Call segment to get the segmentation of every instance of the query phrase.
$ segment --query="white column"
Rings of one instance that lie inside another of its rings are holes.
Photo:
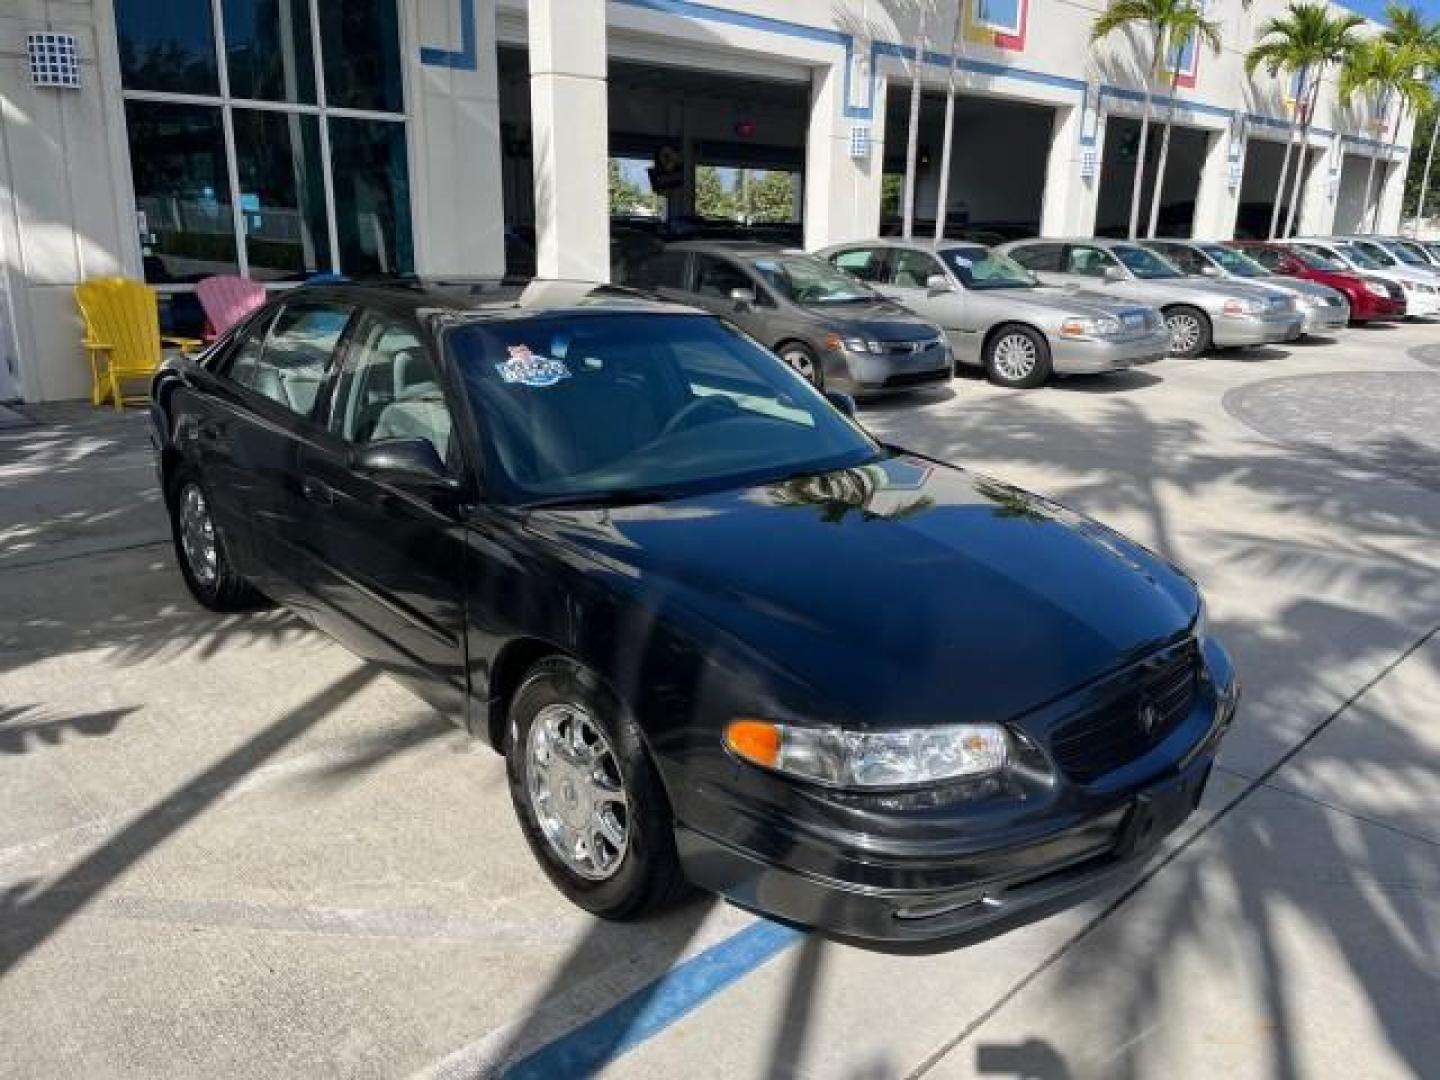
[[[877,78],[869,117],[845,117],[845,61],[837,59],[833,64],[817,68],[813,75],[805,177],[805,246],[811,250],[836,242],[874,237],[879,233],[885,135],[885,81]],[[869,155],[858,159],[851,156],[851,126],[869,127]]]
[[[1334,231],[1338,197],[1340,172],[1343,165],[1343,146],[1338,136],[1328,140],[1321,153],[1316,156],[1305,186],[1303,201],[1297,216],[1295,235],[1327,235]],[[1334,191],[1332,195],[1332,179]]]
[[[1388,165],[1380,195],[1380,208],[1377,232],[1381,234],[1397,234],[1400,230],[1401,211],[1403,199],[1404,181],[1409,165],[1409,152],[1397,156]]]
[[[609,282],[608,125],[605,0],[530,0],[528,24],[538,277]]]
[[[418,39],[425,51],[416,50],[415,80],[419,99],[414,108],[413,162],[419,197],[415,200],[416,270],[424,276],[442,278],[497,278],[504,273],[504,209],[496,48],[495,0],[429,0],[416,6]],[[472,4],[473,24],[462,5]],[[425,60],[425,52],[434,50],[442,55]]]
[[[1093,231],[1097,206],[1100,163],[1097,156],[1095,172],[1088,179],[1082,176],[1082,162],[1087,147],[1080,143],[1085,110],[1076,106],[1055,108],[1042,202],[1040,234],[1048,237],[1087,236]],[[1104,145],[1104,117],[1097,117],[1094,125],[1095,145],[1089,148],[1098,156]]]
[[[1227,240],[1233,237],[1238,208],[1239,182],[1232,188],[1230,184],[1230,130],[1207,131],[1207,142],[1198,188],[1192,231],[1194,238],[1212,240]],[[1239,167],[1243,170],[1244,161],[1242,149]]]

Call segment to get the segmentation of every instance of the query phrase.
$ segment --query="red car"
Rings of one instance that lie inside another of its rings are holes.
[[[1399,287],[1379,278],[1361,274],[1321,256],[1279,244],[1260,241],[1231,241],[1226,245],[1242,251],[1274,273],[1314,281],[1342,291],[1350,303],[1351,323],[1402,319],[1407,312],[1403,293]]]

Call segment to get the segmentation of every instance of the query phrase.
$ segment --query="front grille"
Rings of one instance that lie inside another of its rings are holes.
[[[894,356],[906,356],[925,352],[941,344],[941,338],[930,338],[921,340],[909,341],[897,341],[879,342],[884,354]]]
[[[1200,664],[1193,643],[1148,670],[1143,669],[1135,681],[1109,701],[1061,724],[1051,738],[1051,750],[1057,765],[1071,780],[1086,783],[1141,757],[1171,734],[1194,709]],[[1152,710],[1148,730],[1141,718],[1147,708]]]

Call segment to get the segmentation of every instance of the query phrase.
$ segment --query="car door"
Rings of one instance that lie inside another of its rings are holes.
[[[1216,277],[1220,276],[1219,270],[1203,254],[1184,244],[1161,242],[1147,242],[1147,246],[1173,263],[1187,275]]]
[[[324,609],[320,617],[325,628],[359,654],[379,663],[449,715],[461,716],[465,691],[463,609],[466,557],[464,517],[469,481],[451,401],[432,347],[419,325],[407,314],[368,309],[361,314],[327,389],[323,420],[303,451],[304,490],[315,544],[316,588]],[[386,440],[427,440],[455,482],[445,485],[388,475],[367,475],[355,467],[355,453]]]
[[[254,564],[246,567],[255,583],[273,599],[301,610],[310,610],[307,516],[301,486],[300,451],[312,428],[312,417],[326,372],[353,315],[353,305],[298,299],[281,306],[270,320],[240,343],[223,372],[232,406],[212,431],[198,433],[226,463],[219,472],[234,495],[229,509],[243,516]]]
[[[887,261],[885,277],[877,287],[879,291],[898,302],[916,314],[940,326],[948,332],[960,329],[958,299],[963,293],[930,289],[928,283],[932,277],[939,276],[951,280],[937,258],[930,253],[907,248],[894,248]]]
[[[1075,243],[1066,245],[1064,255],[1065,275],[1071,284],[1079,284],[1087,291],[1102,293],[1124,299],[1147,300],[1147,290],[1142,286],[1138,286],[1117,258],[1108,250],[1097,245]]]
[[[1064,286],[1071,286],[1083,283],[1072,276],[1065,261],[1066,244],[1039,242],[1023,244],[1008,251],[1010,257],[1030,271],[1044,284]]]
[[[778,341],[773,324],[775,304],[764,285],[732,259],[704,252],[695,252],[692,259],[689,303],[703,308],[728,320],[768,346],[772,346]],[[743,290],[753,295],[753,301],[736,300],[732,294],[737,290]]]

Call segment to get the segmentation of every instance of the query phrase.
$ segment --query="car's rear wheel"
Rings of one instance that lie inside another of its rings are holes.
[[[1017,325],[1001,326],[992,334],[986,346],[984,363],[987,374],[991,381],[999,385],[1014,388],[1031,388],[1043,385],[1052,375],[1052,363],[1048,343],[1042,335],[1028,327]]]
[[[815,386],[820,388],[823,384],[823,378],[819,362],[814,353],[809,347],[799,342],[786,342],[781,345],[778,351],[781,359]]]
[[[198,476],[188,468],[177,473],[171,482],[169,502],[173,541],[182,576],[189,590],[196,600],[208,609],[219,612],[232,612],[251,608],[264,604],[264,597],[233,570],[223,535],[213,516],[211,501]]]
[[[1185,304],[1165,309],[1164,315],[1167,329],[1170,335],[1169,355],[1195,358],[1207,351],[1212,343],[1212,330],[1209,318],[1203,311]]]
[[[505,748],[511,796],[531,850],[553,883],[573,902],[603,919],[629,919],[676,899],[685,886],[675,847],[671,812],[656,770],[627,711],[587,668],[568,658],[554,657],[536,663],[516,693],[510,706]]]

